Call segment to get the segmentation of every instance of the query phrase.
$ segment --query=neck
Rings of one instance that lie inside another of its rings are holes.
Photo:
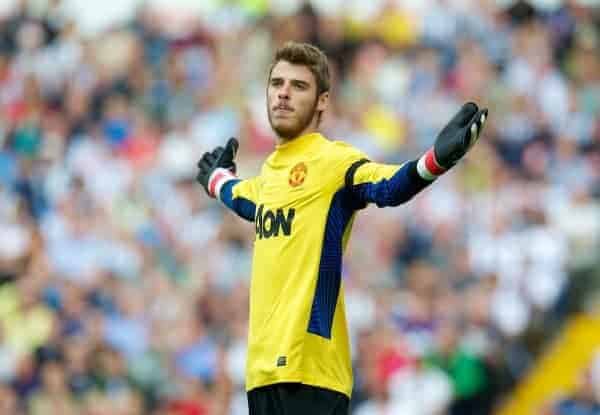
[[[295,139],[302,136],[313,133],[318,132],[318,128],[316,126],[312,125],[305,129],[300,133],[297,135],[293,137],[284,137],[278,136],[278,144],[284,144],[294,140]]]

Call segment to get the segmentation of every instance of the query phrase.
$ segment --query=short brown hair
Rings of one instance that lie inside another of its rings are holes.
[[[315,46],[307,43],[300,43],[291,41],[286,43],[276,51],[274,58],[269,71],[269,79],[275,65],[280,61],[286,61],[292,64],[306,66],[313,74],[316,80],[317,92],[317,96],[324,92],[330,91],[330,77],[327,57],[324,52]]]

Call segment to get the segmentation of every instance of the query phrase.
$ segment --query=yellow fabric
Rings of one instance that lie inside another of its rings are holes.
[[[4,337],[6,342],[13,350],[19,354],[30,352],[39,346],[45,343],[51,334],[53,323],[53,316],[50,310],[43,305],[37,304],[26,310],[22,308],[18,290],[14,284],[7,284],[0,289],[0,324],[4,333]]]
[[[398,46],[406,46],[414,44],[418,40],[419,30],[416,23],[418,19],[408,13],[395,11],[397,12],[385,13],[374,26],[378,34],[384,41],[387,45],[395,47]]]
[[[383,106],[375,106],[369,108],[364,115],[363,121],[363,125],[366,131],[370,133],[374,138],[378,145],[387,150],[393,150],[398,148],[404,143],[405,131],[405,127],[398,117],[397,117],[389,110]]]
[[[561,331],[538,360],[519,383],[514,391],[496,411],[496,415],[526,415],[543,413],[543,409],[556,397],[567,396],[575,391],[583,373],[593,360],[600,346],[600,315],[578,314],[570,318]]]
[[[19,304],[19,295],[17,290],[15,284],[10,283],[8,284],[4,284],[0,289],[0,320],[4,319],[17,309]]]
[[[337,391],[350,396],[352,385],[351,360],[344,305],[343,283],[337,298],[330,339],[307,331],[316,290],[326,222],[334,194],[344,186],[346,170],[356,161],[367,156],[346,143],[328,140],[318,133],[303,136],[281,145],[267,158],[258,177],[237,183],[232,190],[233,198],[244,198],[256,204],[256,231],[252,271],[246,388],[250,390],[258,387],[281,382],[300,382]],[[281,222],[288,220],[290,233],[286,236],[284,224],[274,225],[274,217],[279,217]],[[352,223],[351,218],[343,233],[342,246],[346,244]],[[371,179],[377,175],[371,171]]]
[[[389,179],[403,166],[382,164],[370,162],[362,165],[355,171],[353,182],[354,185],[358,185],[366,183],[375,183],[383,179]]]

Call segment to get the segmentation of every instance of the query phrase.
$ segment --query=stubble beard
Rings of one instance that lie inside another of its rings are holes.
[[[303,116],[299,118],[297,122],[292,125],[286,126],[275,126],[272,119],[272,112],[269,104],[268,113],[268,117],[269,123],[272,129],[280,139],[284,140],[288,140],[293,139],[299,136],[312,122],[314,118],[316,113],[316,109],[318,101],[318,96],[314,102],[310,110],[306,112]]]

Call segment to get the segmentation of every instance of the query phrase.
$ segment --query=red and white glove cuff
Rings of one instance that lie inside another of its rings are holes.
[[[216,168],[212,173],[209,179],[208,184],[208,188],[210,196],[214,198],[220,198],[220,192],[223,185],[229,181],[237,179],[237,177],[229,170],[225,168]]]
[[[423,179],[431,181],[436,179],[439,176],[448,170],[440,166],[435,157],[434,150],[432,146],[418,161],[417,164],[417,172]]]

